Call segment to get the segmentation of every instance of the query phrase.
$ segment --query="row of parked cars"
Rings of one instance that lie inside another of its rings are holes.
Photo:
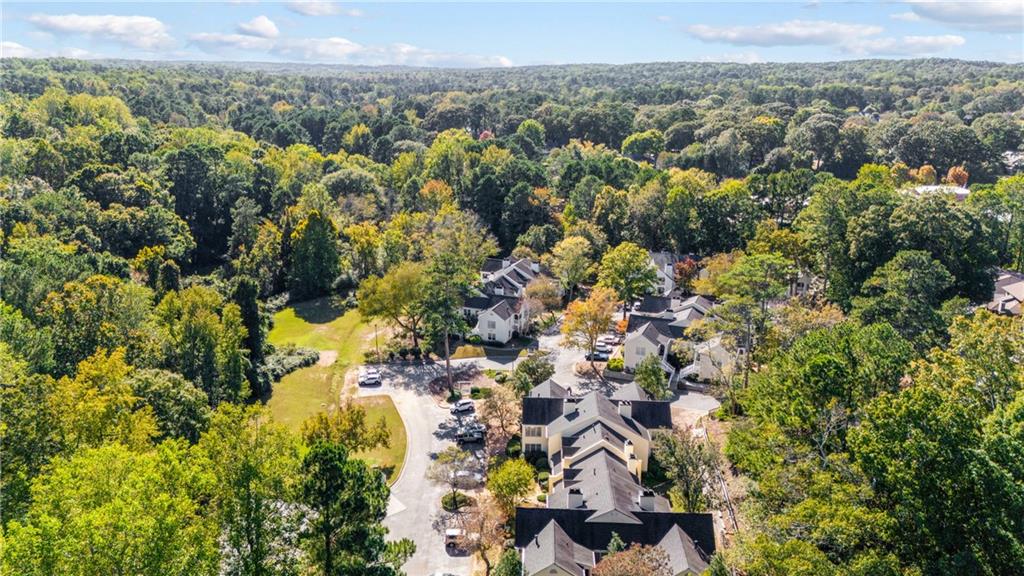
[[[608,361],[615,346],[621,344],[621,338],[613,332],[599,337],[593,353],[586,354],[586,360],[591,361]]]
[[[450,409],[451,414],[457,418],[458,425],[456,429],[455,441],[460,445],[481,442],[484,440],[486,433],[486,426],[475,417],[475,405],[473,401],[469,399],[462,399],[453,404]]]

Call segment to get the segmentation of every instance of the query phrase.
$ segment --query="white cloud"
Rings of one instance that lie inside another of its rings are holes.
[[[275,45],[271,39],[242,34],[199,33],[189,35],[189,40],[197,45],[204,51],[216,53],[231,49],[265,51],[270,49]]]
[[[276,38],[279,34],[279,30],[274,22],[264,15],[260,15],[247,22],[239,23],[237,27],[238,31],[242,34],[264,38]]]
[[[12,41],[2,41],[0,44],[0,58],[35,58],[60,57],[79,59],[100,58],[102,56],[86,50],[72,47],[62,48],[59,50],[39,50],[28,47]]]
[[[925,56],[947,51],[953,48],[964,45],[966,41],[963,37],[956,35],[938,35],[934,36],[904,36],[900,38],[880,38],[860,41],[844,46],[845,51],[854,54],[869,56],[881,55],[898,56]]]
[[[164,23],[155,18],[147,16],[93,15],[65,14],[61,15],[34,14],[27,19],[40,29],[56,33],[85,35],[95,39],[107,40],[148,51],[164,49],[174,45],[174,41]]]
[[[958,28],[970,30],[981,30],[993,32],[1021,32],[1024,28],[1024,3],[1019,0],[984,1],[965,1],[959,2],[943,0],[906,0],[914,13],[924,18],[949,25]]]
[[[31,58],[37,56],[37,52],[33,49],[12,41],[0,41],[0,58]]]
[[[288,9],[296,13],[308,16],[325,16],[341,14],[353,17],[358,17],[363,15],[363,11],[356,9],[343,9],[338,2],[322,0],[291,0],[285,4]]]
[[[438,51],[401,43],[377,46],[365,46],[344,38],[336,37],[327,38],[312,38],[286,39],[279,42],[272,48],[272,52],[280,56],[314,62],[368,65],[390,65],[444,67],[502,67],[511,66],[512,62],[504,56],[490,56]]]
[[[691,35],[706,42],[718,42],[736,45],[775,46],[814,45],[836,45],[848,43],[858,38],[880,34],[882,30],[880,26],[843,23],[828,21],[791,20],[783,23],[766,24],[747,26],[722,26],[692,25],[686,29]]]
[[[803,9],[814,10],[820,7],[820,0],[808,0],[802,7]]]
[[[913,22],[920,21],[921,17],[916,13],[912,11],[890,14],[890,18],[894,20],[909,22]]]
[[[670,22],[673,20],[672,16],[666,15],[659,15],[655,17],[655,19],[660,22]]]

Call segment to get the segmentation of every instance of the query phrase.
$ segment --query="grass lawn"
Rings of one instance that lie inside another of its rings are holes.
[[[405,428],[401,418],[391,398],[385,395],[358,397],[353,400],[365,409],[367,416],[367,422],[375,424],[380,418],[384,418],[390,433],[390,447],[376,449],[355,455],[372,465],[378,466],[387,474],[389,484],[396,481],[401,471],[404,461],[407,441]]]
[[[372,334],[372,327],[362,322],[360,314],[355,309],[344,312],[332,305],[329,298],[320,298],[280,310],[274,317],[274,327],[269,336],[269,341],[276,345],[291,343],[324,351],[336,351],[337,358],[332,366],[314,365],[291,373],[275,384],[267,405],[274,419],[294,430],[298,430],[306,418],[338,402],[344,386],[345,373],[349,367],[361,363],[363,347],[368,336]]]

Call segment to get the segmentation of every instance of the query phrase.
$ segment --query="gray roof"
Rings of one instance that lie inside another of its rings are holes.
[[[584,576],[585,569],[592,568],[595,564],[594,552],[576,543],[571,539],[557,522],[552,520],[524,547],[523,562],[524,575],[532,576],[554,565],[571,574]]]
[[[628,430],[632,430],[641,434],[647,434],[646,429],[631,419],[626,419],[619,413],[617,405],[597,391],[593,391],[575,400],[576,409],[568,415],[562,413],[549,424],[549,435],[557,434],[582,419],[594,417],[608,424],[612,424]]]
[[[516,312],[506,299],[500,299],[490,310],[501,318],[506,320],[511,317]]]
[[[642,389],[634,380],[618,388],[611,396],[611,400],[625,400],[632,401],[641,400],[646,401],[653,400],[649,393]]]
[[[673,253],[665,251],[660,251],[658,252],[651,252],[650,256],[657,267],[662,268],[668,266],[673,266],[680,259]]]
[[[613,532],[618,534],[624,542],[655,546],[659,544],[674,526],[681,528],[691,539],[702,558],[709,558],[716,550],[712,515],[705,513],[695,514],[664,512],[635,512],[635,516],[641,520],[641,524],[585,522],[593,512],[583,509],[549,508],[517,508],[514,533],[516,547],[525,550],[524,558],[532,551],[526,547],[551,521],[556,521],[573,541],[591,550],[606,550]]]
[[[531,389],[528,395],[534,398],[565,398],[569,396],[569,390],[549,378],[549,379]]]
[[[646,324],[650,324],[658,334],[658,337],[650,333],[646,336],[653,342],[665,343],[673,339],[684,337],[685,328],[680,326],[673,326],[673,319],[648,316],[634,313],[629,316],[626,330],[627,336],[632,333],[642,330],[647,330]]]
[[[708,563],[697,548],[691,538],[677,525],[673,525],[657,545],[668,553],[673,575],[685,574],[700,575],[708,568]]]
[[[599,521],[600,517],[609,512],[618,512],[629,523],[640,523],[634,513],[641,511],[638,499],[642,488],[634,475],[630,473],[625,463],[606,449],[601,448],[575,462],[564,473],[564,479],[551,493],[548,500],[548,506],[554,508],[568,508],[568,490],[575,488],[582,492],[584,500],[583,508],[594,511],[587,521]],[[654,511],[667,512],[671,511],[671,507],[665,498],[656,495]]]

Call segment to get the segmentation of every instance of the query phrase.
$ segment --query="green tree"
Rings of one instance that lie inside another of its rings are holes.
[[[419,348],[419,333],[426,314],[425,302],[432,287],[429,283],[430,279],[426,264],[415,262],[404,262],[390,269],[383,277],[370,276],[361,283],[357,292],[360,313],[367,318],[383,318],[393,323],[411,336],[413,347]]]
[[[555,372],[554,366],[545,353],[534,353],[519,361],[514,370],[508,383],[519,398],[526,395],[536,386],[550,378]]]
[[[49,472],[34,483],[32,503],[24,522],[11,522],[5,535],[4,572],[29,575],[64,574],[74,576],[96,574],[121,574],[158,575],[175,574],[218,575],[218,525],[206,513],[212,487],[210,478],[190,460],[184,442],[167,442],[150,451],[133,451],[117,443],[78,452],[68,458],[56,460]]]
[[[468,470],[474,459],[473,455],[455,445],[450,445],[444,450],[437,453],[427,472],[427,478],[437,483],[447,486],[451,491],[452,502],[458,505],[457,492],[462,480],[457,476],[458,472]]]
[[[291,267],[289,273],[289,288],[295,297],[304,298],[319,296],[329,293],[339,272],[339,256],[337,242],[337,230],[333,223],[317,211],[313,211],[300,223],[291,236]]]
[[[241,347],[248,351],[249,369],[245,372],[252,394],[257,396],[267,392],[259,376],[259,367],[263,365],[265,356],[266,336],[266,329],[259,299],[259,287],[255,279],[245,276],[239,276],[236,281],[231,297],[232,301],[238,306],[241,317],[241,322],[245,329],[246,335]]]
[[[854,299],[852,316],[864,323],[887,322],[906,338],[915,342],[919,349],[923,349],[938,341],[945,327],[938,308],[952,284],[952,277],[942,264],[923,251],[901,251],[890,261],[875,271],[862,288],[863,295]]]
[[[685,512],[700,512],[712,509],[718,504],[716,485],[721,463],[717,446],[707,443],[695,436],[692,428],[674,428],[671,433],[658,434],[654,439],[653,454],[672,484],[671,494]]]
[[[133,393],[138,399],[152,410],[162,439],[183,438],[192,443],[196,442],[202,432],[206,430],[210,416],[208,399],[205,393],[179,374],[165,370],[155,369],[134,370],[128,377],[127,381]]]
[[[654,398],[660,400],[669,398],[671,394],[667,377],[664,369],[661,365],[661,358],[653,354],[646,357],[638,363],[635,369],[634,379],[637,384]]]
[[[511,549],[507,549],[502,553],[498,562],[490,576],[521,576],[522,570],[522,565],[519,552]]]
[[[309,451],[302,463],[301,501],[308,509],[307,528],[303,533],[303,540],[317,571],[325,576],[353,576],[370,573],[384,576],[401,574],[400,567],[416,547],[407,540],[401,540],[401,553],[385,541],[387,530],[381,523],[386,515],[389,489],[382,474],[368,468],[364,462],[349,458],[348,451],[339,444],[317,443]]]
[[[465,294],[472,281],[475,268],[470,268],[466,259],[459,257],[457,253],[448,252],[438,254],[429,266],[428,273],[430,289],[424,303],[426,311],[425,318],[427,331],[435,336],[431,340],[441,342],[444,346],[447,383],[450,395],[454,389],[450,358],[450,342],[452,334],[464,334],[468,329],[461,310]]]
[[[168,293],[155,309],[154,316],[163,344],[163,365],[180,373],[205,392],[212,407],[223,401],[236,401],[245,396],[245,372],[248,367],[248,352],[243,346],[247,335],[238,305],[233,303],[225,304],[222,297],[210,288],[195,286],[181,291]]]
[[[654,160],[660,152],[664,151],[665,145],[665,138],[661,131],[653,129],[632,134],[623,141],[622,148],[622,153],[635,159],[641,159]]]
[[[534,483],[534,473],[532,467],[524,460],[520,458],[507,460],[490,473],[487,483],[488,488],[494,496],[500,506],[508,516],[513,514],[516,506],[532,487]]]
[[[293,436],[281,427],[271,422],[264,410],[255,407],[245,408],[223,403],[214,414],[208,431],[204,433],[197,447],[198,453],[215,478],[213,498],[213,507],[222,531],[223,545],[229,549],[222,557],[222,568],[231,573],[247,576],[299,574],[291,544],[298,535],[300,518],[293,508],[280,504],[294,499],[299,479],[299,447]]]
[[[95,275],[80,282],[68,282],[60,292],[51,293],[40,306],[39,315],[44,324],[50,328],[56,352],[56,373],[61,374],[70,374],[80,361],[91,355],[99,348],[127,347],[131,352],[134,359],[145,355],[148,340],[146,327],[151,307],[151,292],[145,288],[110,276]]]
[[[570,236],[559,242],[552,250],[551,269],[558,279],[561,286],[569,295],[569,301],[573,299],[577,285],[591,276],[593,265],[591,243],[584,238],[579,236]]]
[[[601,261],[599,273],[599,285],[613,289],[623,303],[623,318],[635,298],[651,290],[657,281],[656,271],[647,252],[635,244],[628,242],[623,242],[605,254]]]

